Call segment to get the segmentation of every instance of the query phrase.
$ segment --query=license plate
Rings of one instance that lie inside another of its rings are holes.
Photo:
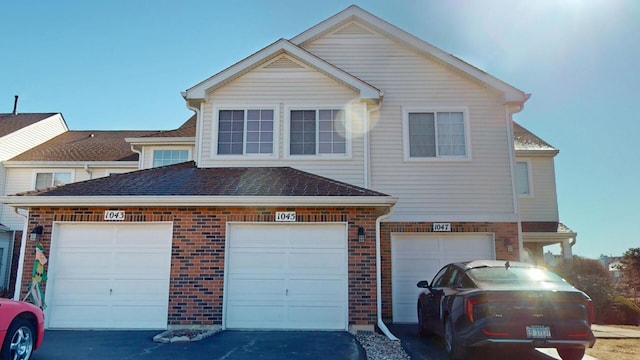
[[[530,338],[550,338],[551,336],[550,328],[547,326],[527,326],[526,329],[527,337]]]

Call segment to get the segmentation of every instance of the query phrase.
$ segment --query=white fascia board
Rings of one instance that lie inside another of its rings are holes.
[[[338,80],[359,91],[361,98],[368,99],[379,100],[382,96],[382,92],[378,89],[362,80],[330,64],[314,55],[284,39],[281,39],[274,43],[213,76],[189,89],[185,92],[183,96],[186,100],[195,99],[204,99],[208,91],[222,84],[236,76],[244,73],[265,60],[273,56],[284,52],[316,68],[330,76]]]
[[[489,86],[502,92],[504,103],[515,103],[522,104],[527,101],[530,95],[492,76],[487,73],[452,55],[441,50],[419,38],[356,6],[353,5],[348,8],[289,40],[294,44],[300,46],[306,42],[314,39],[320,36],[332,28],[352,19],[358,19],[383,33],[441,61]]]
[[[552,157],[556,156],[559,152],[559,150],[555,149],[545,149],[543,150],[515,150],[515,153],[517,157]]]
[[[435,214],[431,213],[427,214],[423,213],[393,213],[391,217],[387,218],[384,222],[467,222],[509,222],[516,223],[519,219],[519,215],[512,213],[463,213]]]
[[[577,233],[573,232],[523,232],[522,233],[524,242],[546,242],[550,240],[554,240],[556,241],[569,239],[577,237]]]
[[[93,167],[123,168],[138,168],[138,161],[5,161],[1,164],[7,168],[32,168],[36,169],[49,168],[82,168],[86,165]]]
[[[187,206],[247,207],[273,207],[277,206],[296,207],[329,207],[338,206],[361,207],[392,206],[398,201],[395,197],[367,196],[340,197],[336,196],[311,197],[309,196],[289,197],[247,196],[92,196],[5,196],[0,198],[1,203],[17,208],[40,207],[54,207],[85,206],[89,207],[116,206],[149,207],[160,206],[164,207]]]
[[[174,145],[178,144],[183,145],[195,145],[195,137],[149,137],[147,138],[125,138],[125,141],[133,145],[163,145],[167,144]]]

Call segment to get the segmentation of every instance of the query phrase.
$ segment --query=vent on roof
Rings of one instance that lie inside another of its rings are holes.
[[[265,68],[276,68],[280,69],[295,68],[302,68],[302,66],[293,61],[289,58],[285,56],[282,56],[265,66]]]
[[[17,109],[19,96],[17,95],[15,95],[13,111],[13,115],[17,115]]]
[[[366,29],[358,24],[354,22],[352,22],[335,32],[335,34],[346,35],[355,35],[372,34],[372,32]]]

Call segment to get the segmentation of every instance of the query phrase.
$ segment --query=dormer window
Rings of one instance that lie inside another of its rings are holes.
[[[170,165],[188,161],[189,159],[189,150],[153,150],[153,167],[158,167]]]
[[[59,186],[71,183],[72,179],[72,174],[69,172],[41,172],[36,174],[35,185],[35,189],[38,190],[45,189],[54,186]]]

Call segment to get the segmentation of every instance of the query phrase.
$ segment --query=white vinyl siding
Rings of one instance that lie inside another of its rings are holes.
[[[510,146],[504,101],[501,94],[463,74],[452,70],[433,58],[404,46],[355,21],[344,25],[349,31],[337,30],[303,45],[304,49],[384,91],[384,98],[380,110],[373,113],[370,120],[371,188],[399,198],[389,221],[424,221],[425,217],[440,217],[443,221],[466,220],[512,221],[515,217],[511,173]],[[470,159],[463,161],[404,162],[402,115],[403,109],[414,108],[455,110],[464,107],[469,120],[467,139]]]
[[[242,166],[288,166],[356,185],[364,185],[364,145],[362,123],[364,108],[356,91],[286,55],[282,56],[269,62],[209,93],[207,101],[203,106],[202,138],[197,140],[202,144],[200,150],[202,157],[197,165],[201,167]],[[255,156],[216,156],[216,122],[218,109],[237,109],[274,107],[277,103],[274,126],[274,155],[261,157]],[[345,130],[347,145],[347,154],[327,156],[304,156],[292,157],[288,156],[288,111],[294,109],[335,109],[344,110],[347,118],[351,119]]]
[[[67,130],[67,128],[61,115],[55,114],[50,117],[6,135],[0,138],[0,161],[8,160],[14,157],[59,135]]]
[[[530,171],[531,186],[536,196],[531,197],[521,196],[519,199],[520,213],[522,221],[559,221],[556,186],[555,179],[554,160],[552,156],[541,156],[539,157],[532,157],[525,159],[521,158],[517,158],[516,162],[528,162]]]

